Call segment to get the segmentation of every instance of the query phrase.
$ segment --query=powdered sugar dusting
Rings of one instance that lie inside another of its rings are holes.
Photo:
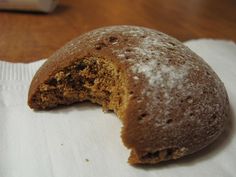
[[[188,72],[188,67],[182,67],[176,68],[173,66],[169,66],[161,64],[157,65],[157,61],[155,60],[151,60],[151,61],[144,63],[137,63],[132,66],[132,70],[134,73],[138,73],[142,74],[147,78],[150,85],[151,86],[161,85],[161,87],[163,87],[171,89],[175,87],[177,83],[179,83],[184,79]]]
[[[137,74],[141,74],[147,79],[150,86],[154,87],[158,85],[161,85],[166,88],[171,89],[173,88],[184,79],[188,72],[188,65],[175,66],[168,64],[167,60],[162,58],[165,58],[167,48],[173,48],[173,44],[166,41],[166,36],[161,33],[152,30],[141,28],[137,28],[133,27],[132,29],[128,30],[122,30],[122,34],[125,35],[134,37],[138,38],[137,45],[131,47],[127,47],[119,49],[114,49],[114,53],[121,59],[123,59],[127,56],[132,55],[128,59],[129,62],[132,63],[131,70],[136,76],[134,77],[138,78]],[[162,84],[165,83],[165,85]],[[115,29],[118,30],[120,29]]]

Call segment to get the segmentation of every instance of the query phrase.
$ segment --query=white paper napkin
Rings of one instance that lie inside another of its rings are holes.
[[[225,84],[230,100],[232,111],[231,121],[226,132],[213,144],[209,147],[198,153],[179,160],[169,162],[165,162],[155,166],[137,167],[130,166],[127,162],[129,151],[124,147],[120,138],[120,133],[121,123],[113,113],[103,113],[101,107],[87,103],[83,103],[47,112],[36,112],[31,110],[27,105],[27,95],[30,82],[35,72],[41,65],[43,61],[36,62],[29,64],[16,64],[0,61],[0,177],[110,177],[152,177],[156,176],[167,177],[181,177],[185,176],[192,177],[207,176],[222,177],[228,177],[235,176],[236,172],[236,142],[235,123],[236,97],[236,46],[233,42],[217,40],[195,40],[184,43],[198,54],[203,57],[216,72]]]

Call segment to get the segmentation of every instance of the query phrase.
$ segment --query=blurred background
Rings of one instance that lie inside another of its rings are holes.
[[[85,32],[102,26],[123,24],[132,25],[138,25],[156,29],[173,36],[181,41],[200,38],[204,38],[227,39],[236,41],[236,0],[145,0],[60,0],[53,12],[49,13],[0,10],[0,59],[10,61],[25,62],[29,62],[47,57],[70,40]],[[0,3],[4,1],[0,0]]]

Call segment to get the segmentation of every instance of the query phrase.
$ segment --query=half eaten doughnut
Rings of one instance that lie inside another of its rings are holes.
[[[224,129],[229,110],[229,104],[227,94],[223,84],[215,73],[202,59],[176,39],[157,31],[141,27],[131,26],[114,26],[97,29],[87,33],[73,40],[57,51],[46,61],[33,78],[29,92],[28,104],[32,108],[37,110],[54,108],[60,105],[68,105],[87,100],[101,105],[106,110],[113,110],[123,123],[121,135],[124,145],[132,151],[129,160],[129,164],[152,164],[171,159],[176,159],[200,150],[210,144],[221,134]]]

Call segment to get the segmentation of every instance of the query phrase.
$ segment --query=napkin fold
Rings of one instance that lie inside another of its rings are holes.
[[[79,177],[83,176],[90,177],[98,176],[105,177],[152,177],[160,176],[165,177],[173,176],[177,177],[188,176],[188,177],[211,176],[219,177],[226,176],[235,176],[236,172],[236,148],[235,123],[236,99],[236,44],[230,41],[201,39],[184,42],[185,44],[203,58],[216,72],[225,84],[229,96],[231,107],[231,117],[229,125],[225,133],[214,143],[207,148],[200,152],[182,159],[170,162],[165,162],[155,166],[139,167],[130,166],[127,162],[129,152],[122,143],[120,136],[121,123],[113,113],[104,113],[100,107],[96,105],[88,103],[83,103],[63,108],[50,111],[42,111],[36,112],[30,109],[27,105],[27,96],[30,82],[35,72],[42,64],[44,60],[28,64],[16,64],[0,61],[0,177]]]

